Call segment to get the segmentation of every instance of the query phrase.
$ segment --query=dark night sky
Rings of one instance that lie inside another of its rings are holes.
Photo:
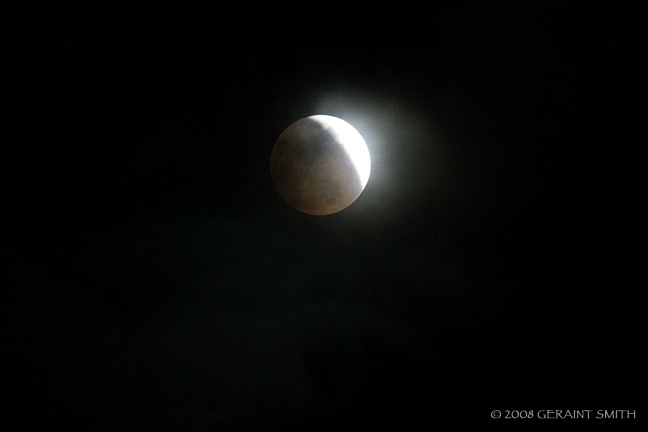
[[[260,10],[248,5],[239,8],[130,10],[36,8],[25,15],[27,24],[4,30],[9,46],[8,153],[3,149],[2,283],[9,334],[3,345],[12,403],[8,408],[26,428],[33,423],[91,430],[370,430],[379,424],[402,430],[474,423],[494,427],[531,425],[490,419],[492,409],[637,409],[644,392],[639,321],[646,255],[645,172],[645,57],[639,48],[645,22],[639,11],[623,2],[583,6],[558,2],[451,2],[417,10],[373,5],[338,9],[331,5]],[[372,154],[372,173],[365,191],[350,208],[329,217],[306,216],[292,209],[273,191],[268,162],[275,138],[293,121],[312,114],[334,114],[352,123],[364,135]],[[596,423],[619,429],[637,424],[627,421]]]

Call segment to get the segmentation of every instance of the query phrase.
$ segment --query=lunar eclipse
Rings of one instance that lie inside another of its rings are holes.
[[[361,193],[366,185],[370,174],[370,156],[365,141],[356,129],[344,120],[329,115],[314,115],[294,122],[280,135],[273,149],[270,165],[272,178],[276,189],[288,204],[298,210],[311,215],[327,215],[339,212],[353,203]]]
[[[646,71],[643,9],[631,2],[442,2],[346,4],[341,9],[325,4],[184,2],[139,9],[87,2],[82,9],[45,5],[14,15],[4,30],[9,49],[3,51],[5,78],[0,215],[3,310],[4,422],[24,430],[109,431],[275,431],[486,430],[515,427],[639,429],[642,421],[645,310],[641,280],[645,279],[648,233],[645,129]],[[562,419],[549,413],[593,408],[590,418]],[[595,412],[637,411],[637,418],[596,418]]]

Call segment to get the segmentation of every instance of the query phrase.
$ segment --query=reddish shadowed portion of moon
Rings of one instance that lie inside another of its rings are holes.
[[[280,195],[289,205],[302,212],[313,215],[326,215],[338,212],[352,204],[362,192],[368,180],[370,168],[370,158],[366,144],[361,136],[350,124],[336,117],[320,115],[303,118],[290,125],[279,137],[273,149],[270,166],[274,186]]]

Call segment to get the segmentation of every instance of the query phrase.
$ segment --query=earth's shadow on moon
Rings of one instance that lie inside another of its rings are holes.
[[[323,124],[313,118],[304,118],[290,125],[280,136],[275,144],[271,158],[271,173],[274,185],[278,192],[287,203],[298,210],[313,215],[327,215],[341,211],[355,201],[364,188],[360,177],[354,164],[336,135]]]

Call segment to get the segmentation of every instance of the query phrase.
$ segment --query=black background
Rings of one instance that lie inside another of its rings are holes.
[[[580,5],[562,2],[454,2],[409,9],[402,5],[334,5],[165,7],[144,10],[36,8],[21,15],[25,22],[8,28],[7,131],[2,253],[4,303],[9,322],[3,357],[8,361],[10,412],[28,430],[34,423],[84,429],[171,430],[367,430],[381,425],[400,430],[476,423],[494,427],[635,427],[634,421],[492,420],[491,410],[638,409],[645,392],[641,372],[640,295],[645,290],[644,153],[645,58],[640,49],[644,21],[638,9],[623,2]],[[312,114],[336,115],[352,123],[366,138],[372,157],[372,173],[365,191],[350,208],[328,217],[307,216],[292,209],[273,191],[268,162],[275,139],[291,122]]]

